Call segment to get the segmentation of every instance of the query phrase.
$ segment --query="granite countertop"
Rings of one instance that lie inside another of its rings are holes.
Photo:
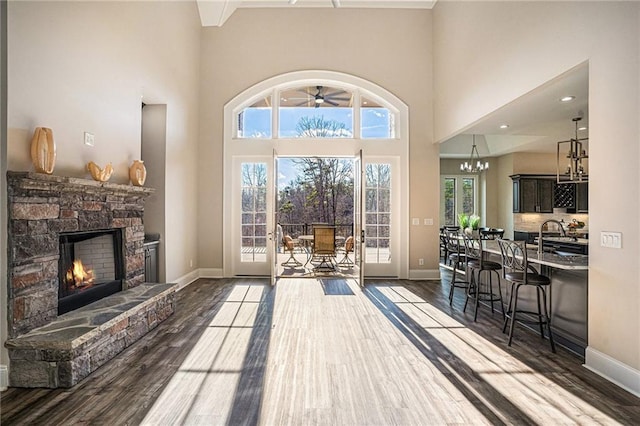
[[[537,254],[537,245],[526,244],[528,261],[531,263],[543,265],[558,269],[567,270],[588,270],[588,255],[574,254],[564,255],[560,255],[553,253],[547,253]],[[497,241],[487,240],[484,250],[488,252],[499,255],[501,254]]]
[[[543,236],[543,240],[548,241],[555,242],[559,242],[580,245],[588,245],[589,240],[585,238],[573,237],[569,236],[563,237],[547,237]]]

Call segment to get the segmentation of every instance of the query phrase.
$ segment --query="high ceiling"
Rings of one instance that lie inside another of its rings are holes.
[[[440,147],[441,158],[464,158],[469,156],[472,144],[472,134],[476,135],[476,143],[480,156],[494,157],[516,152],[556,153],[557,143],[575,137],[575,124],[573,118],[580,116],[579,127],[587,127],[577,133],[579,138],[588,137],[588,65],[583,64],[535,89],[488,115],[472,125],[462,133],[442,143]],[[559,100],[566,96],[574,96],[573,100],[565,102]],[[508,124],[509,128],[501,129],[502,124]]]
[[[568,139],[575,136],[574,117],[581,116],[580,126],[588,127],[588,66],[583,64],[530,92],[488,115],[470,126],[460,134],[451,138],[440,145],[441,158],[468,158],[474,133],[480,155],[484,157],[493,157],[515,152],[526,152],[549,153],[555,152],[558,141]],[[238,8],[381,8],[432,9],[437,0],[197,0],[202,26],[221,26]],[[285,95],[281,102],[282,106],[293,106],[301,104],[313,105],[313,96],[318,93],[316,87],[309,87],[306,95],[302,96],[300,92]],[[560,102],[559,99],[568,95],[576,97],[570,102]],[[588,137],[588,130],[581,130],[578,134],[579,138]],[[500,124],[508,124],[509,128],[501,129]],[[338,100],[339,104],[351,102]],[[329,103],[321,105],[328,107]]]
[[[431,9],[437,0],[243,0],[197,0],[202,26],[222,26],[227,19],[239,8],[310,8],[314,7],[337,8],[392,8]]]

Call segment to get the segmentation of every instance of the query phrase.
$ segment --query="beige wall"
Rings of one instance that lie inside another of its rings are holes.
[[[189,260],[196,258],[198,236],[196,218],[197,190],[196,162],[197,154],[200,21],[195,3],[189,2],[14,2],[8,3],[8,84],[8,167],[12,170],[33,170],[29,157],[29,143],[35,126],[52,127],[57,146],[56,175],[90,178],[83,167],[90,159],[101,165],[112,162],[115,169],[111,182],[128,184],[128,166],[141,156],[141,102],[167,104],[166,160],[163,181],[166,204],[157,208],[155,215],[164,214],[166,222],[171,224],[162,241],[168,261],[165,269],[167,281],[173,281],[190,273]],[[95,147],[83,146],[83,131],[95,133]],[[2,237],[6,238],[6,227],[2,227]],[[2,299],[0,306],[6,306],[6,299]]]
[[[444,140],[489,113],[586,60],[589,64],[590,234],[598,236],[602,230],[623,232],[623,249],[603,248],[593,242],[590,246],[589,294],[589,346],[587,364],[604,374],[615,375],[615,371],[602,371],[604,363],[620,373],[640,374],[640,283],[637,278],[640,274],[640,229],[638,220],[628,221],[629,214],[640,209],[640,177],[637,165],[640,160],[639,103],[639,36],[640,4],[636,2],[570,2],[562,3],[540,2],[438,2],[434,9],[434,34],[435,140]],[[631,385],[640,393],[640,387],[635,379]]]
[[[202,69],[200,131],[199,180],[207,183],[200,188],[199,221],[202,237],[199,241],[199,265],[205,268],[222,268],[222,189],[223,106],[240,92],[270,77],[298,70],[329,70],[350,74],[370,81],[390,91],[408,105],[410,112],[410,216],[437,220],[439,207],[439,148],[432,143],[432,109],[431,12],[411,10],[357,10],[345,9],[240,9],[220,28],[204,28],[202,34]],[[438,226],[411,227],[410,244],[410,269],[438,269]],[[324,23],[323,29],[314,32],[312,22]],[[425,258],[425,266],[418,266],[417,258]]]

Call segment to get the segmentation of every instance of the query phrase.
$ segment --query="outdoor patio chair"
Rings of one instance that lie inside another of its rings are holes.
[[[354,239],[352,235],[346,238],[343,248],[342,246],[339,250],[344,253],[343,257],[338,263],[338,265],[343,266],[350,267],[355,265],[354,261],[349,258],[349,253],[352,253],[354,250]]]
[[[290,267],[298,267],[303,265],[295,258],[294,253],[296,246],[294,241],[291,236],[287,235],[282,238],[282,246],[285,251],[289,253],[289,257],[286,261],[281,264],[281,266]]]
[[[336,251],[335,242],[335,227],[314,227],[314,238],[312,256],[312,262],[315,266],[315,271],[335,271],[336,267],[335,262]]]

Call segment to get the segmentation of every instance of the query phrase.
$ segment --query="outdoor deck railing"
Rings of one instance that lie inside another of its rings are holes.
[[[336,230],[335,236],[341,236],[346,238],[353,235],[353,224],[336,225],[332,225],[324,223],[296,223],[292,224],[286,223],[280,223],[283,230],[283,235],[289,235],[293,238],[296,238],[301,235],[309,235],[313,234],[313,226],[335,226]]]

